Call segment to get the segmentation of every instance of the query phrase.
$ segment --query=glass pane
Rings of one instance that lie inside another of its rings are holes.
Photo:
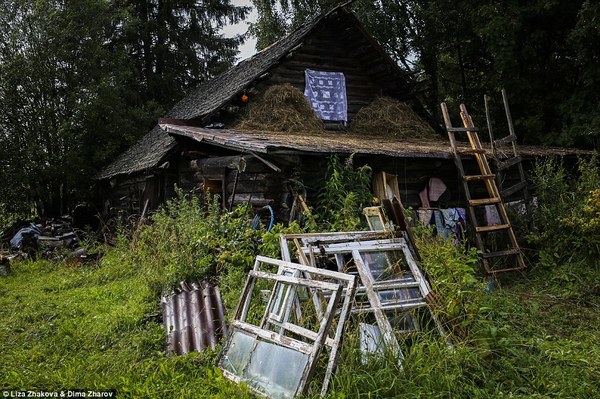
[[[247,380],[249,384],[273,398],[293,398],[300,383],[306,365],[308,361],[308,355],[272,343],[259,341],[253,353],[249,364],[242,377]]]
[[[398,288],[382,290],[378,291],[379,298],[380,298],[382,305],[388,305],[397,303],[402,301],[406,301],[412,299],[420,299],[421,297],[420,289],[417,287],[412,287],[408,288]]]
[[[383,354],[385,346],[379,327],[375,324],[359,323],[360,340],[361,360],[363,364],[366,364],[369,359],[369,355],[379,355]]]
[[[308,355],[273,343],[263,341],[241,331],[235,331],[232,335],[231,343],[228,347],[226,353],[220,360],[220,367],[236,375],[255,388],[272,398],[293,398],[301,381],[308,359]]]
[[[236,330],[232,335],[231,343],[229,345],[225,354],[221,359],[220,366],[224,369],[238,376],[244,370],[250,359],[250,353],[254,346],[256,339],[252,336]]]
[[[411,312],[405,311],[403,312],[386,312],[389,321],[396,331],[401,332],[408,332],[415,331],[419,330],[419,324],[417,319]]]
[[[402,282],[411,282],[415,280],[405,261],[403,251],[387,251],[385,252],[361,252],[361,255],[366,266],[375,282],[398,280]]]

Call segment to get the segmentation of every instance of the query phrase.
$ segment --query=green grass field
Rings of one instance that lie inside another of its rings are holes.
[[[75,267],[43,261],[13,263],[11,276],[0,278],[0,387],[5,390],[115,389],[119,397],[158,398],[251,397],[247,389],[228,382],[215,367],[217,352],[196,353],[180,357],[166,356],[164,352],[165,337],[156,293],[150,289],[145,276],[132,268],[119,267],[119,258],[111,254],[98,264]],[[528,397],[592,398],[600,396],[600,302],[597,285],[589,284],[576,295],[565,293],[560,283],[546,273],[533,271],[522,276],[513,275],[491,294],[484,295],[481,318],[468,341],[449,349],[436,338],[423,339],[409,348],[403,370],[392,361],[383,361],[362,365],[356,350],[346,343],[338,372],[332,383],[331,397],[401,397],[405,398]]]

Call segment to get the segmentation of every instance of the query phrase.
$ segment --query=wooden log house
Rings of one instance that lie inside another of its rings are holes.
[[[339,7],[308,22],[291,34],[211,80],[204,83],[176,105],[155,128],[103,170],[95,177],[103,194],[103,206],[106,212],[119,210],[131,213],[141,213],[145,205],[152,210],[173,195],[175,185],[187,191],[219,193],[224,208],[247,202],[258,208],[268,204],[273,206],[280,221],[288,221],[291,201],[297,182],[302,182],[310,203],[314,203],[318,189],[322,186],[329,155],[347,156],[354,153],[354,163],[371,165],[375,176],[382,171],[397,176],[400,195],[405,206],[420,206],[418,194],[430,177],[440,177],[450,189],[450,205],[465,205],[446,135],[440,135],[440,141],[425,141],[418,138],[407,140],[391,137],[364,136],[339,130],[339,124],[325,124],[328,129],[324,134],[306,136],[299,133],[242,131],[231,129],[228,123],[244,105],[242,95],[251,100],[272,85],[289,83],[303,91],[305,84],[304,71],[308,69],[344,73],[346,84],[348,120],[350,124],[357,111],[380,96],[388,96],[407,103],[427,121],[427,114],[415,97],[416,90],[396,63],[370,35],[352,12],[343,7]],[[525,161],[547,155],[577,155],[578,150],[520,146],[520,152]],[[213,128],[217,124],[225,124],[225,129]]]

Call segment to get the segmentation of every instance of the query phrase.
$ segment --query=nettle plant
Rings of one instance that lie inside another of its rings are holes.
[[[362,213],[362,208],[371,204],[373,196],[370,189],[372,170],[367,164],[359,167],[354,167],[354,153],[342,162],[337,155],[332,155],[329,160],[324,188],[319,192],[317,210],[320,217],[322,229],[332,231],[347,231],[362,230],[367,226]]]

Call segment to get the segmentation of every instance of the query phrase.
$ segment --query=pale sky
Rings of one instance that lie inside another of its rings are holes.
[[[244,22],[234,25],[227,26],[222,30],[226,37],[230,37],[236,34],[242,34],[247,32],[248,28],[248,22],[255,22],[257,18],[257,13],[250,0],[232,0],[231,3],[237,6],[251,6],[252,10]],[[247,58],[256,53],[256,38],[250,36],[243,45],[239,47],[240,53],[238,56],[238,62]]]

